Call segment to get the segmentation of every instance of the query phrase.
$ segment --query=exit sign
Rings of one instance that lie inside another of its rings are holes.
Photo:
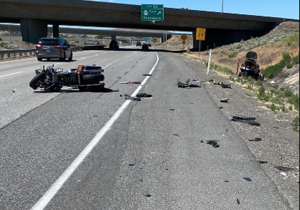
[[[156,5],[146,4],[142,4],[141,7],[141,20],[144,21],[163,21],[164,19],[164,6],[162,5]]]

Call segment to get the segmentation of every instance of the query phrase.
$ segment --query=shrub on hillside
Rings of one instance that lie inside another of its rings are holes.
[[[270,79],[274,78],[277,75],[282,71],[284,67],[290,67],[291,63],[291,56],[287,53],[283,53],[282,55],[283,59],[277,64],[269,66],[263,71],[265,76],[266,77]]]

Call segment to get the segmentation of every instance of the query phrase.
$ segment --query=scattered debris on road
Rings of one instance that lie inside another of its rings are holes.
[[[295,169],[287,167],[279,166],[274,166],[274,168],[279,169],[277,170],[286,172],[294,170]]]
[[[229,99],[230,98],[224,98],[219,101],[223,103],[228,103]]]
[[[129,95],[127,94],[123,95],[125,96],[125,100],[132,100],[137,101],[141,101],[140,97],[135,97],[137,96],[132,97]]]
[[[183,82],[179,81],[179,78],[177,81],[177,86],[180,88],[188,88],[195,87],[200,88],[201,86],[201,85],[193,83],[190,83],[190,79],[186,80],[186,82]],[[197,80],[196,82],[198,82]]]
[[[209,140],[208,139],[207,144],[211,145],[215,148],[218,148],[219,146],[219,145],[216,140]]]
[[[287,175],[285,172],[281,172],[280,175],[284,176],[288,176]]]
[[[258,117],[254,117],[240,116],[230,116],[232,117],[231,121],[235,121],[249,124],[250,125],[256,126],[260,126],[261,124],[255,121]]]
[[[243,179],[249,182],[253,180],[252,179],[248,177],[244,177]]]
[[[144,93],[140,93],[135,96],[137,97],[145,97],[150,98],[153,96],[150,94]]]
[[[134,82],[128,81],[122,81],[124,82],[119,82],[119,84],[141,84],[141,82],[139,81]]]
[[[252,139],[249,139],[249,141],[262,141],[262,139],[260,138],[256,138]]]

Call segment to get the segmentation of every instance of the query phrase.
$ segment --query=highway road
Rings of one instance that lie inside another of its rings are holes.
[[[221,112],[204,87],[185,89],[176,87],[177,78],[183,81],[187,79],[200,81],[207,79],[205,66],[199,65],[191,65],[191,60],[175,53],[133,50],[108,51],[107,50],[78,52],[74,53],[74,61],[70,62],[47,61],[39,62],[34,58],[0,62],[0,210],[25,210],[29,209],[66,210],[116,209],[141,210],[152,209],[163,210],[167,209],[240,210],[259,210],[290,209],[288,204],[269,177],[265,173],[242,139],[237,135],[230,122]],[[64,69],[73,68],[81,64],[95,64],[104,67],[106,88],[113,90],[119,89],[119,92],[81,92],[67,88],[55,93],[45,93],[40,90],[34,91],[28,85],[35,74],[34,70],[41,65],[53,65]],[[152,94],[152,98],[144,98],[140,101],[125,100],[124,94],[134,95],[139,92]],[[124,81],[141,81],[142,85],[118,84]],[[210,140],[218,140],[219,147],[215,148],[206,142]],[[142,76],[150,72],[151,76]]]

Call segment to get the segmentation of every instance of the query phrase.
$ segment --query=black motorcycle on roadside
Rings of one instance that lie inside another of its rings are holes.
[[[105,84],[101,81],[104,81],[104,75],[101,73],[104,71],[100,66],[92,65],[79,65],[76,69],[72,69],[65,71],[59,68],[55,69],[53,65],[46,68],[43,65],[43,68],[35,70],[36,76],[30,81],[29,85],[32,89],[43,88],[45,92],[59,91],[64,86],[71,87],[74,89],[78,89],[81,91],[92,89],[99,89],[104,88]]]
[[[258,65],[256,61],[257,59],[257,53],[253,51],[251,51],[247,53],[245,61],[241,66],[240,69],[239,77],[246,77],[250,76],[255,79],[263,81],[264,79],[264,75],[260,72],[260,68],[259,63]]]

